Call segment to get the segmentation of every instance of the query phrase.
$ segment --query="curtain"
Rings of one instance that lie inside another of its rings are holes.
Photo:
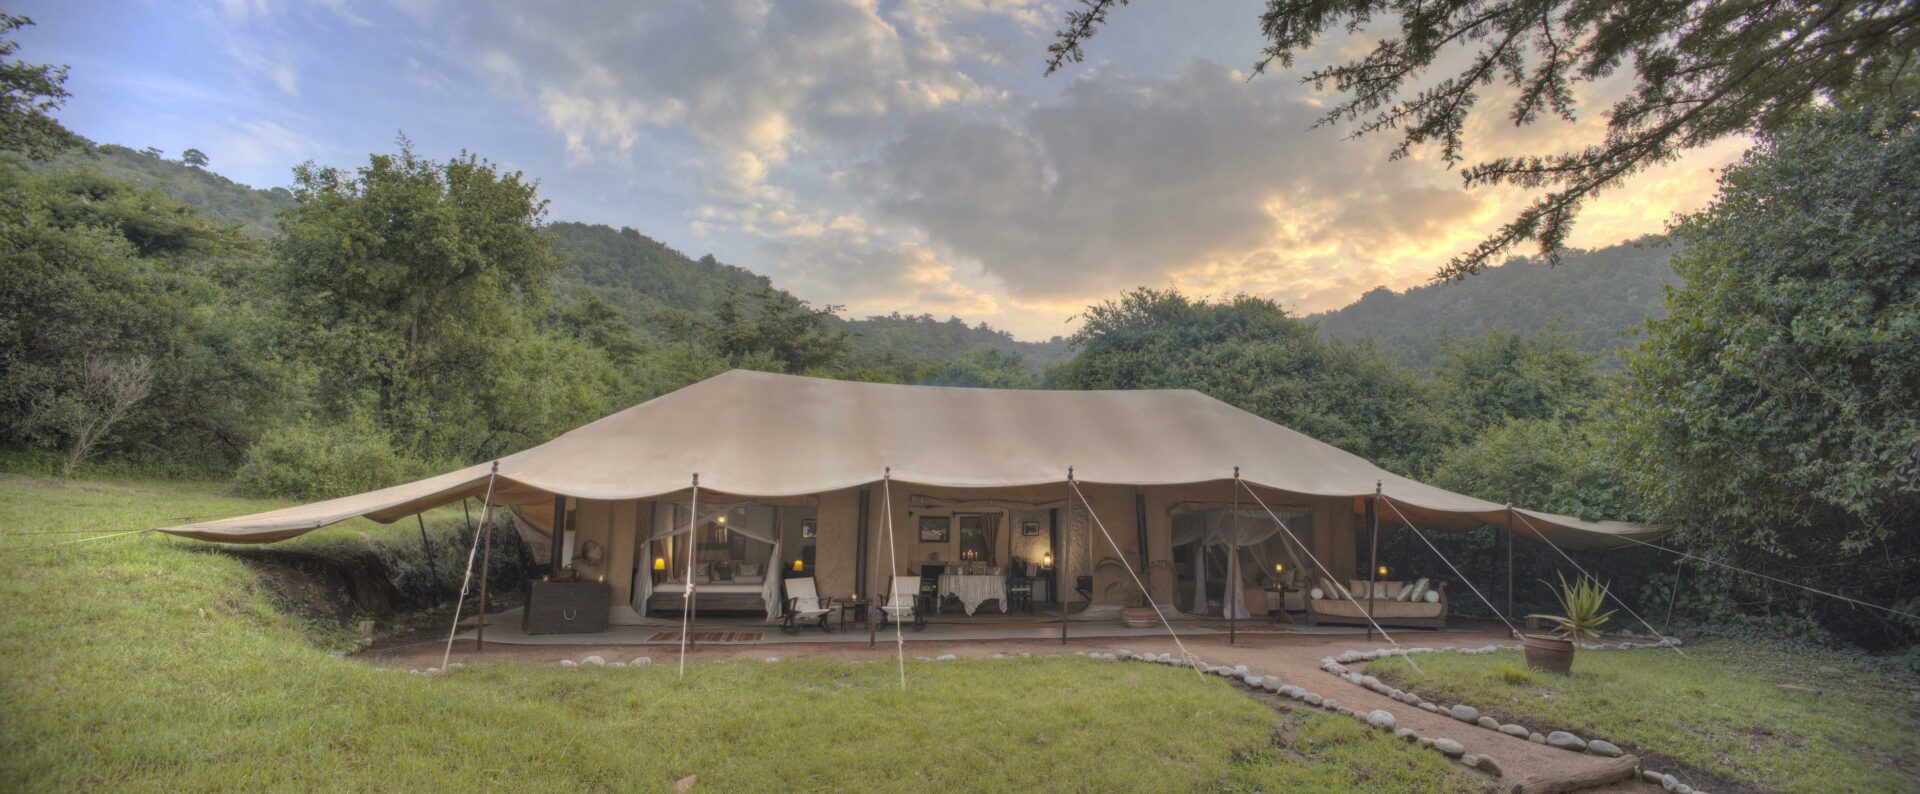
[[[1263,545],[1277,536],[1283,538],[1282,549],[1298,572],[1302,559],[1291,539],[1286,538],[1275,516],[1295,535],[1303,536],[1311,530],[1311,512],[1300,510],[1274,510],[1272,517],[1264,510],[1239,509],[1236,520],[1235,511],[1225,508],[1176,511],[1173,515],[1173,546],[1200,543],[1194,554],[1194,610],[1201,613],[1206,611],[1206,589],[1209,548],[1227,549],[1224,568],[1222,616],[1232,615],[1238,618],[1251,618],[1243,603],[1245,583],[1240,560],[1241,553],[1251,553],[1263,570],[1271,564]]]
[[[784,613],[780,597],[782,580],[781,541],[777,527],[777,507],[752,503],[738,503],[708,506],[703,504],[703,512],[692,521],[688,521],[689,504],[683,503],[655,502],[652,532],[641,544],[648,547],[654,541],[686,536],[686,553],[698,555],[698,537],[689,534],[695,530],[714,523],[722,516],[726,517],[725,527],[729,531],[771,547],[763,569],[766,580],[762,588],[762,598],[769,621],[777,619]],[[636,609],[645,610],[642,588],[637,580],[634,590]],[[650,574],[646,579],[645,593],[651,596],[652,586]],[[678,561],[670,570],[685,571],[684,562]],[[651,558],[646,566],[650,570]]]
[[[999,525],[999,515],[991,513],[982,515],[982,531],[985,550],[985,556],[988,563],[996,567],[1000,564],[997,558],[997,540]]]

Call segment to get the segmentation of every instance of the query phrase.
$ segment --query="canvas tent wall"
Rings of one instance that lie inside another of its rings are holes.
[[[592,422],[551,441],[500,459],[495,501],[536,514],[559,494],[594,510],[622,511],[605,521],[635,527],[650,525],[641,502],[686,499],[693,474],[699,472],[703,495],[735,500],[818,499],[823,533],[847,515],[859,490],[874,488],[890,467],[895,494],[922,492],[1064,501],[1066,470],[1072,465],[1096,510],[1110,522],[1134,514],[1136,498],[1148,501],[1148,521],[1158,522],[1171,501],[1201,498],[1229,501],[1236,467],[1247,484],[1283,503],[1309,503],[1319,511],[1379,492],[1424,529],[1459,530],[1506,523],[1507,506],[1447,491],[1387,472],[1354,455],[1193,391],[1022,391],[859,383],[734,370]],[[384,523],[485,492],[489,467],[483,464],[391,488],[252,515],[165,528],[163,532],[222,542],[272,542],[361,515]],[[1659,537],[1660,528],[1519,510],[1546,540],[1567,549],[1608,548]],[[1171,560],[1171,526],[1148,534],[1147,560]],[[1070,555],[1099,566],[1102,551],[1089,545]],[[1171,593],[1172,576],[1155,575],[1148,587]],[[850,548],[860,529],[850,520],[840,539]],[[878,505],[872,505],[868,533],[876,530]],[[850,588],[853,570],[833,572]],[[1069,533],[1077,544],[1087,535],[1076,526]]]

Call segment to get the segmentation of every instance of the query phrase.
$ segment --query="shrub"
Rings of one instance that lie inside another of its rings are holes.
[[[1506,684],[1516,686],[1529,684],[1533,683],[1533,673],[1532,669],[1523,665],[1516,665],[1512,663],[1502,663],[1493,671],[1492,676],[1497,680]]]
[[[330,498],[393,485],[422,474],[426,467],[395,451],[388,435],[365,421],[358,420],[336,425],[322,425],[308,421],[267,431],[250,449],[236,475],[236,488],[244,495],[309,499]]]

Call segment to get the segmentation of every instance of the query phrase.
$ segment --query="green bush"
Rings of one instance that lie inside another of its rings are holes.
[[[395,451],[388,435],[365,420],[357,420],[335,425],[323,425],[308,421],[267,431],[249,450],[235,477],[236,490],[247,496],[315,499],[335,497],[393,485],[423,475],[426,466]]]

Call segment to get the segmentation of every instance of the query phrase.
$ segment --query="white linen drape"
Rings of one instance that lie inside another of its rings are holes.
[[[777,620],[784,612],[780,597],[782,580],[781,559],[781,541],[776,524],[776,507],[749,503],[738,503],[704,506],[701,514],[691,522],[687,521],[688,504],[656,501],[652,533],[642,543],[642,548],[650,548],[652,542],[689,534],[696,528],[707,526],[725,515],[727,531],[770,545],[770,553],[764,568],[765,582],[762,587],[762,597],[768,620]],[[634,607],[644,612],[645,599],[652,593],[651,576],[644,571],[636,579],[634,590]],[[697,554],[698,538],[691,538],[688,544],[688,553]]]
[[[1237,522],[1231,508],[1180,510],[1174,513],[1172,545],[1200,544],[1193,554],[1194,612],[1205,613],[1209,548],[1227,549],[1224,577],[1222,616],[1232,615],[1238,618],[1251,618],[1244,604],[1242,568],[1239,554],[1231,553],[1234,549],[1253,557],[1262,570],[1271,563],[1264,548],[1268,541],[1281,533],[1280,525],[1264,510],[1240,509]],[[1297,535],[1308,527],[1312,512],[1299,510],[1274,510],[1275,514]],[[1302,562],[1292,542],[1283,538],[1282,548],[1298,571]]]

